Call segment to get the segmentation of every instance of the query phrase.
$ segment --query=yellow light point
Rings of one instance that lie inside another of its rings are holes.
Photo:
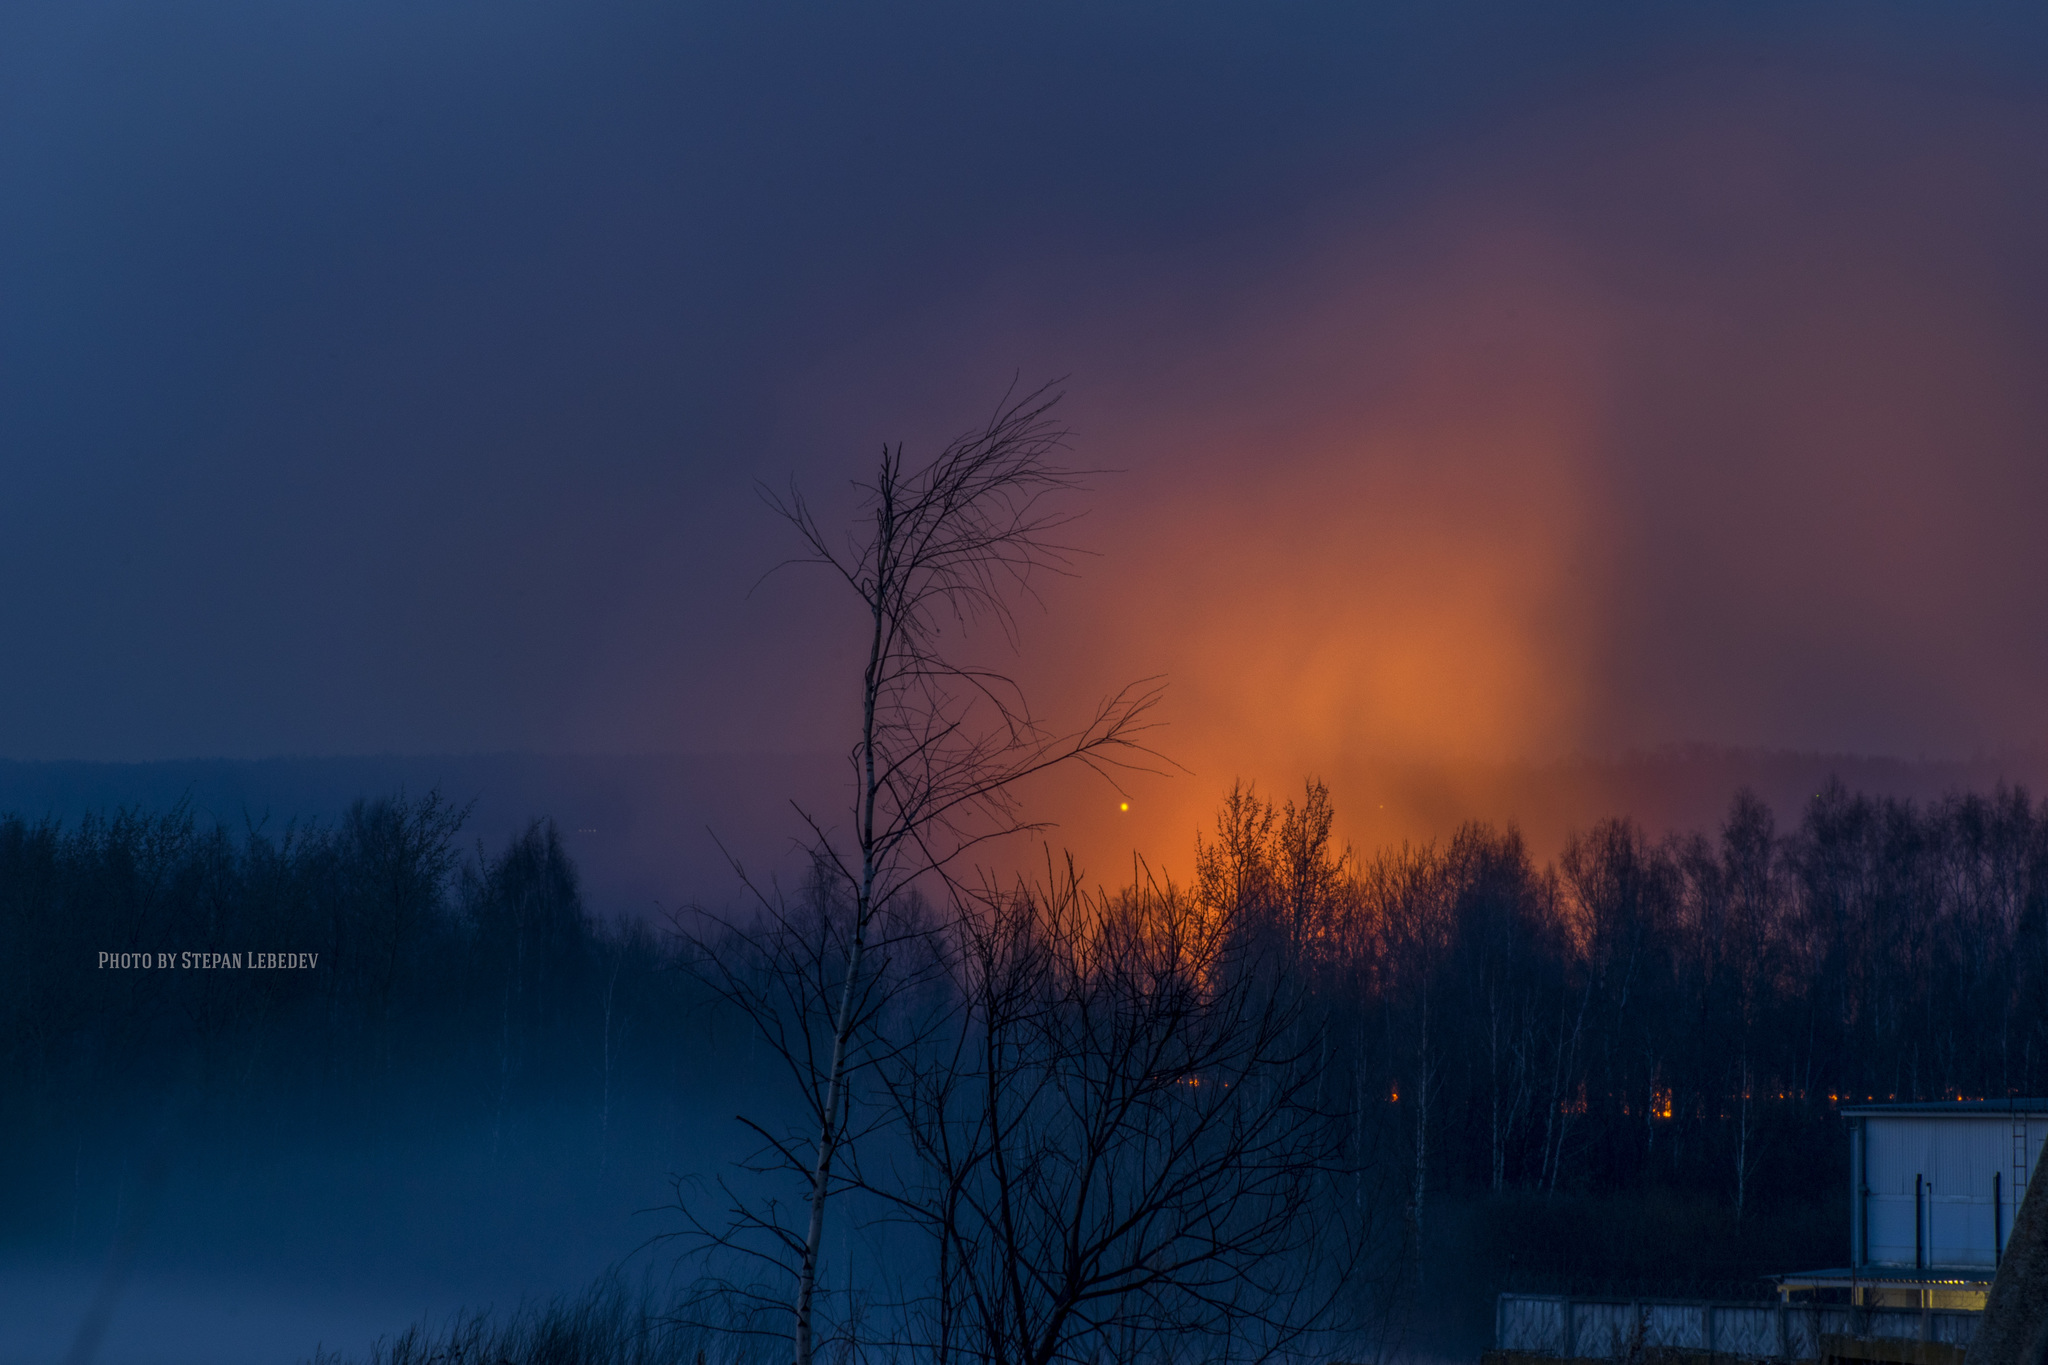
[[[1120,812],[1128,812],[1130,808],[1128,801],[1120,803]]]

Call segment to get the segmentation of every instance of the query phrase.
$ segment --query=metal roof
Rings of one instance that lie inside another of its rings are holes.
[[[2048,1116],[2048,1098],[2012,1098],[1995,1100],[1877,1103],[1840,1106],[1838,1113],[1849,1117],[1894,1115],[1912,1115],[1926,1117],[1952,1116],[1957,1117]]]

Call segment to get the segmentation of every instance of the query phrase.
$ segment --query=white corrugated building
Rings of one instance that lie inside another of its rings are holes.
[[[1786,1276],[1779,1281],[1782,1294],[1847,1288],[1853,1302],[1872,1307],[1981,1309],[2010,1231],[2013,1216],[2048,1137],[2048,1099],[2018,1099],[1997,1101],[1850,1105],[1841,1110],[1849,1126],[1851,1179],[1850,1266]]]

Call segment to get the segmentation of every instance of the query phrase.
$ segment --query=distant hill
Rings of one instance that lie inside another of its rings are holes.
[[[1653,834],[1718,828],[1736,791],[1748,786],[1776,811],[1781,832],[1797,825],[1809,800],[1834,776],[1853,790],[1926,802],[1963,790],[1989,792],[2001,784],[2025,786],[2038,797],[2048,796],[2048,752],[2030,751],[1960,760],[1913,759],[1688,745],[1602,758],[1578,758],[1545,764],[1373,766],[1341,768],[1327,778],[1343,810],[1342,780],[1360,817],[1355,833],[1399,838],[1443,832],[1469,817],[1519,825],[1539,857],[1553,856],[1570,833],[1607,817],[1627,815]],[[1389,810],[1384,818],[1369,809],[1383,802]]]
[[[168,808],[183,799],[201,819],[239,830],[251,822],[278,829],[294,820],[332,822],[357,798],[439,790],[452,801],[476,803],[463,838],[496,847],[534,818],[554,818],[582,870],[587,904],[600,913],[640,913],[693,901],[717,905],[733,900],[740,890],[712,835],[712,831],[756,873],[770,872],[801,829],[788,802],[793,795],[821,808],[828,802],[840,761],[826,755],[734,754],[607,756],[502,755],[302,757],[250,761],[186,760],[134,764],[0,761],[0,810],[65,820],[122,807]]]
[[[501,755],[328,757],[114,763],[0,761],[0,810],[65,820],[130,805],[162,810],[184,799],[202,820],[281,827],[293,820],[332,822],[358,797],[439,790],[454,801],[476,803],[464,838],[496,846],[531,819],[553,817],[582,869],[588,904],[596,912],[639,914],[684,904],[731,905],[742,894],[712,832],[757,875],[795,877],[794,841],[803,833],[790,799],[826,816],[839,816],[844,769],[837,755],[739,754],[601,756]],[[1686,746],[1614,757],[1517,764],[1387,764],[1339,759],[1321,768],[1339,812],[1337,833],[1359,847],[1444,837],[1467,818],[1518,825],[1540,860],[1553,857],[1568,835],[1608,816],[1629,815],[1652,833],[1717,828],[1735,791],[1750,786],[1777,810],[1781,831],[1797,825],[1806,802],[1834,774],[1854,789],[1923,801],[2014,782],[2048,796],[2048,751],[1960,760],[1925,760]],[[1075,851],[1099,879],[1116,880],[1135,852],[1184,877],[1196,828],[1206,828],[1230,775],[1142,780],[1129,816],[1104,817],[1105,790],[1091,780],[1061,781],[1034,794],[1031,810],[1058,823],[1046,837]],[[1304,775],[1248,774],[1276,798],[1296,792]]]

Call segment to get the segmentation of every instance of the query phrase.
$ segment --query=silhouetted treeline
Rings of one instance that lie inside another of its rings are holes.
[[[1298,802],[1267,803],[1246,787],[1233,792],[1198,855],[1197,892],[1211,904],[1250,903],[1328,1008],[1332,1062],[1355,1093],[1360,1128],[1399,1129],[1411,1218],[1424,1226],[1436,1193],[1676,1191],[1724,1202],[1737,1218],[1765,1203],[1835,1201],[1846,1179],[1844,1135],[1832,1112],[1843,1102],[1997,1097],[2048,1092],[2048,811],[2019,790],[1950,798],[1928,808],[1827,787],[1789,832],[1749,793],[1737,796],[1720,830],[1653,841],[1627,819],[1607,821],[1570,841],[1554,867],[1537,867],[1516,832],[1470,824],[1445,843],[1356,855],[1333,844],[1330,793],[1310,782]]]
[[[572,1097],[601,1131],[621,1095],[659,1093],[704,1032],[686,974],[675,972],[676,940],[636,924],[599,926],[584,912],[575,869],[550,823],[538,821],[497,849],[462,846],[463,810],[434,796],[358,802],[336,825],[235,832],[198,824],[188,811],[118,813],[69,825],[0,819],[0,1137],[19,1149],[70,1130],[103,1131],[83,1116],[111,1108],[137,1124],[173,1096],[187,1110],[269,1115],[284,1101],[412,1119],[459,1117],[498,1125],[527,1099]],[[100,954],[177,954],[242,953],[243,968],[101,967]],[[254,953],[318,954],[312,969],[251,969]]]

